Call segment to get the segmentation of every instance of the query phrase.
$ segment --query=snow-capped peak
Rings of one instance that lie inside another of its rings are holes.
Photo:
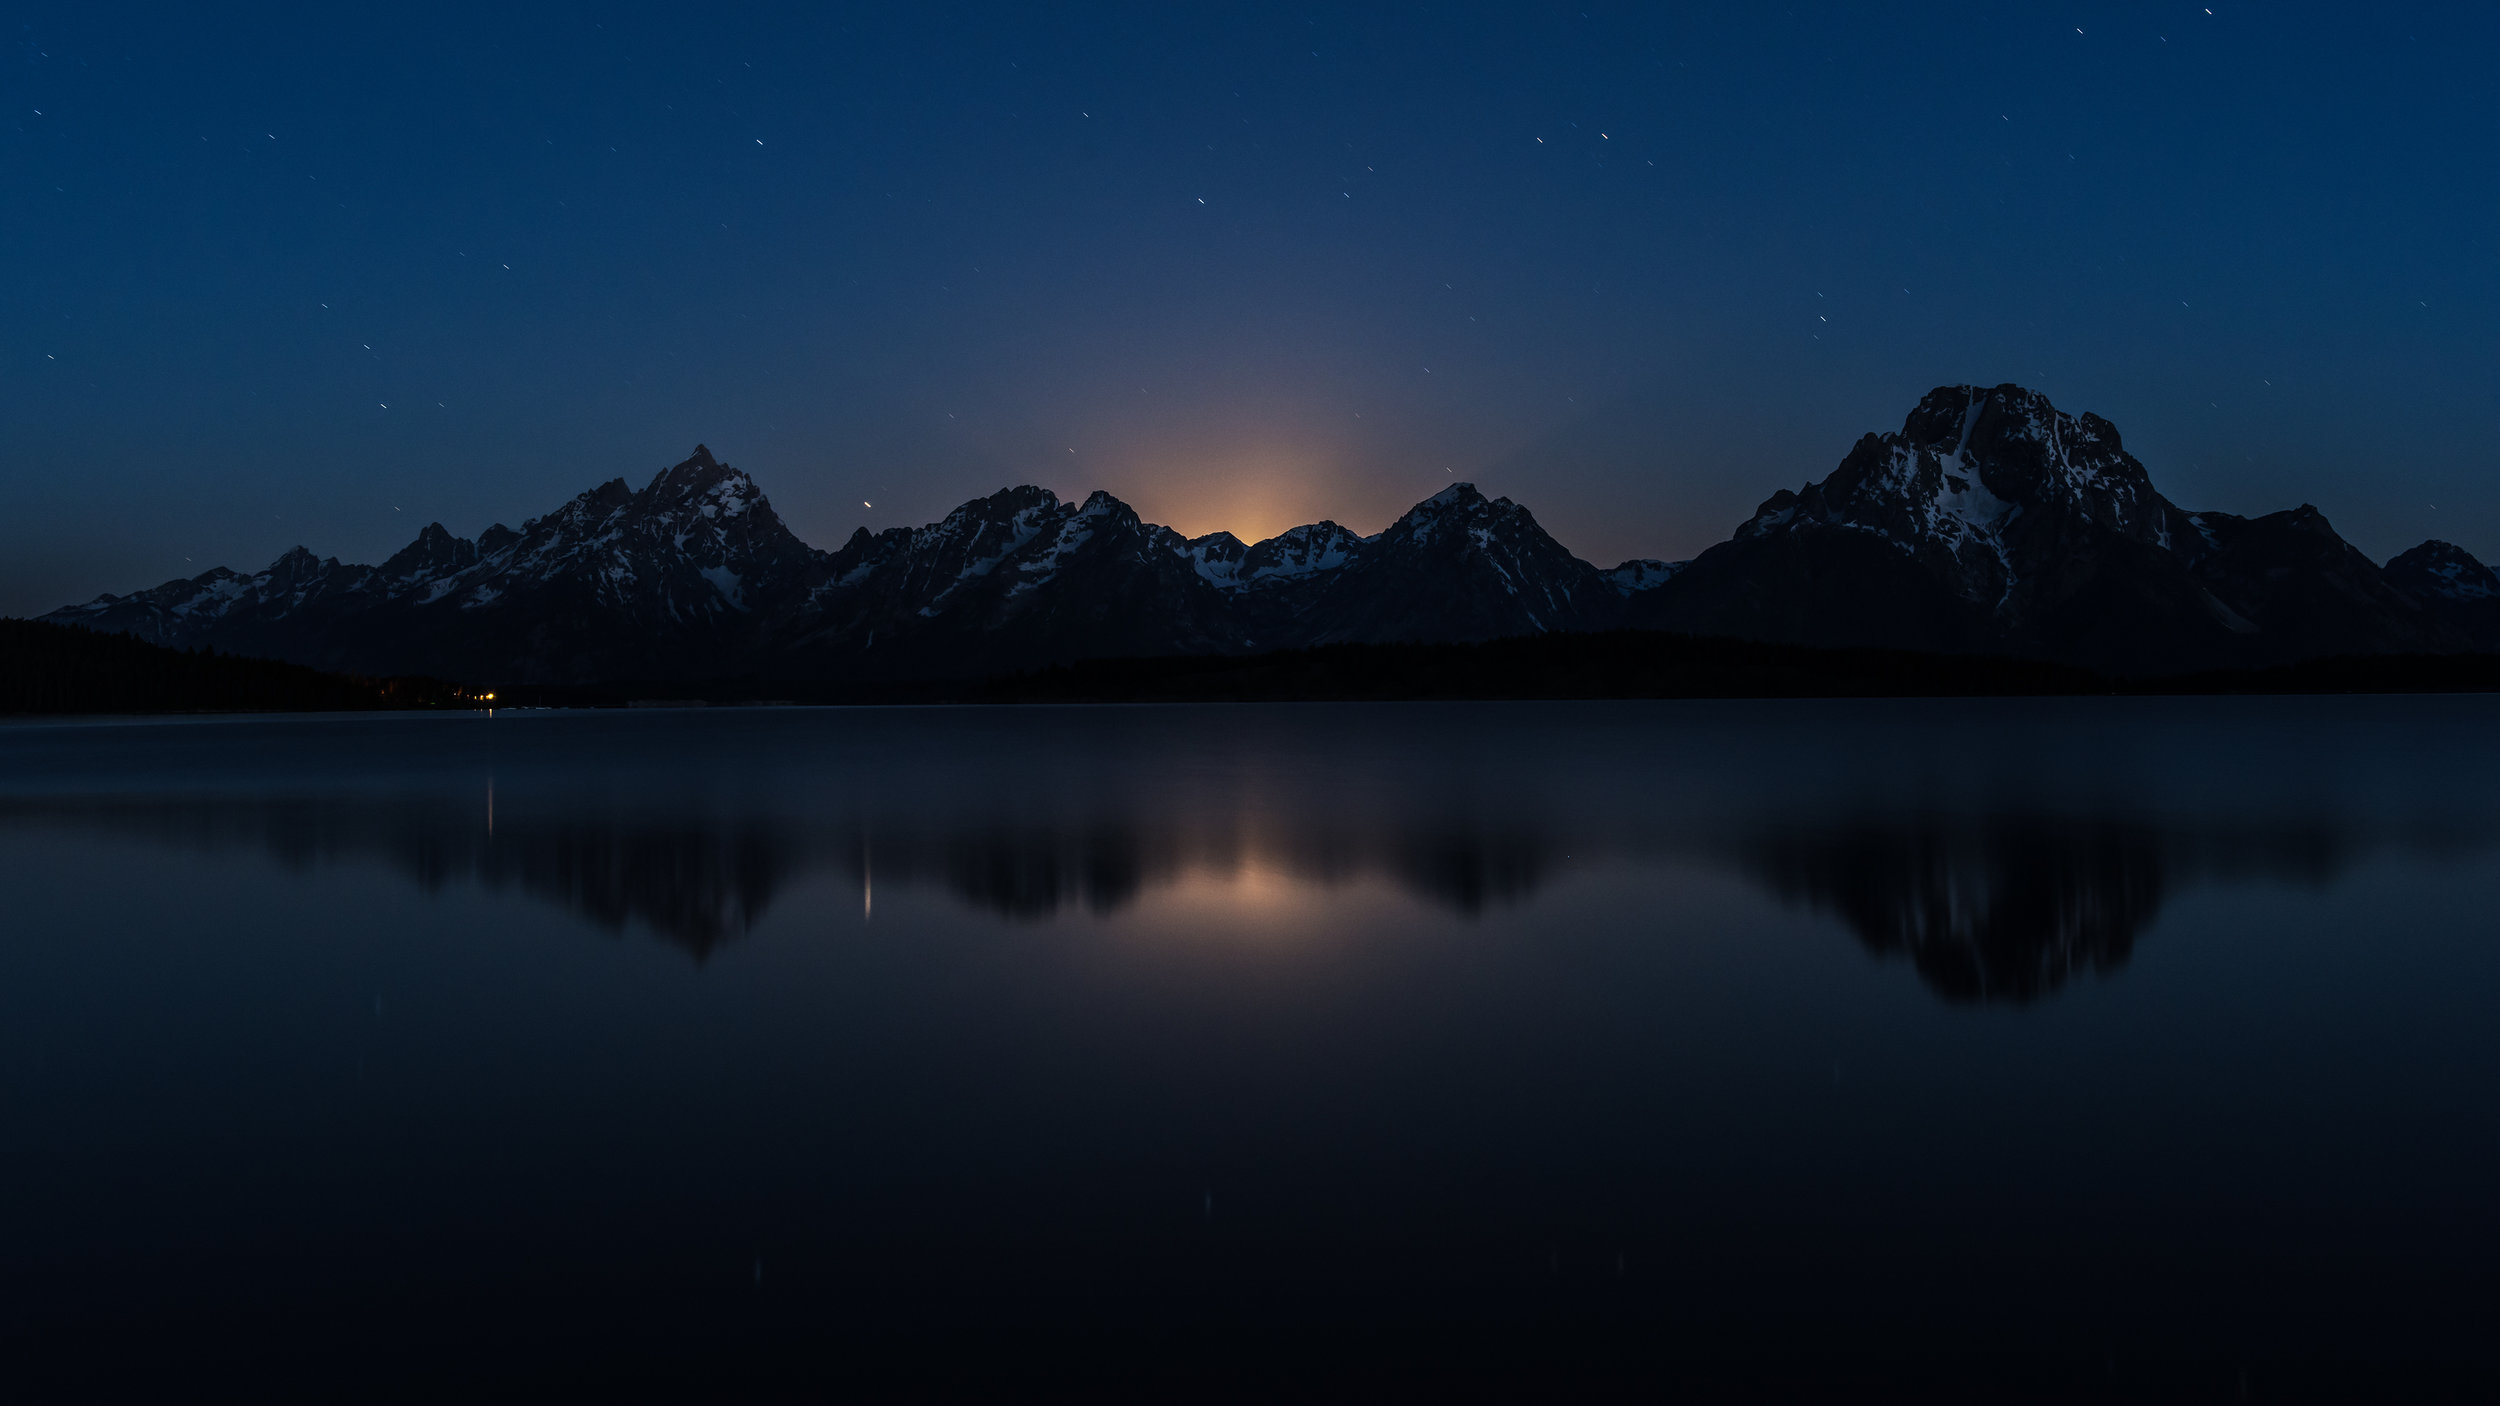
[[[2387,561],[2385,568],[2390,578],[2417,595],[2427,594],[2453,601],[2476,601],[2500,599],[2500,575],[2459,546],[2433,538]]]
[[[2124,451],[2115,427],[2097,415],[2062,413],[2041,393],[2011,384],[1988,388],[1966,385],[1940,387],[1925,395],[1897,433],[1865,436],[1830,476],[1795,492],[1775,493],[1737,533],[1742,540],[1780,533],[1837,531],[1869,535],[1940,570],[1969,600],[1994,608],[2011,600],[2028,567],[2028,551],[2015,539],[2037,536],[2048,551],[2068,531],[2112,532],[2165,548],[2188,520],[2154,490],[2144,467]]]
[[[1690,565],[1689,561],[1667,561],[1655,559],[1632,559],[1602,573],[1617,591],[1627,596],[1661,587]]]

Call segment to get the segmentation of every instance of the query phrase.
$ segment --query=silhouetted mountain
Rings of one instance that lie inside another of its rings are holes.
[[[1930,392],[1895,434],[1865,436],[1827,479],[1773,495],[1735,535],[1632,604],[1625,623],[1676,631],[1828,646],[1873,646],[2028,655],[2123,673],[2270,664],[2326,655],[2465,649],[2470,642],[2392,584],[2309,506],[2254,519],[2182,510],[2161,495],[2106,419],[2061,413],[2036,391],[1953,386]]]
[[[2385,579],[2479,649],[2500,651],[2500,575],[2461,549],[2445,541],[2431,540],[2393,558],[2385,566]]]
[[[345,565],[298,548],[248,578],[222,568],[126,597],[108,595],[45,619],[330,668],[445,675],[486,685],[745,680],[879,681],[972,679],[1086,659],[1242,655],[1336,643],[1438,643],[1624,628],[1792,644],[2013,655],[2123,674],[2254,668],[2319,657],[2500,649],[2500,582],[2458,548],[2429,543],[2380,569],[2343,541],[2313,507],[2251,518],[2181,509],[2162,496],[2105,419],[2061,413],[2038,393],[2013,386],[1938,388],[1894,434],[1866,436],[1825,480],[1773,495],[1733,538],[1686,564],[1640,559],[1603,571],[1563,550],[1522,506],[1454,483],[1370,538],[1325,521],[1249,545],[1223,532],[1188,540],[1099,491],[1078,505],[1032,485],[999,491],[924,527],[858,532],[836,552],[815,552],[790,533],[748,476],[698,449],[637,492],[614,479],[516,531],[497,524],[470,543],[433,524],[380,567]]]
[[[1065,659],[1110,654],[1206,653],[1247,647],[1224,591],[1202,573],[1185,540],[1167,528],[1144,523],[1123,503],[1099,491],[1080,505],[1062,503],[1047,490],[1023,486],[968,503],[932,527],[857,533],[843,548],[818,562],[804,597],[785,604],[773,629],[774,653],[759,667],[773,672],[888,677],[974,676]]]
[[[1542,530],[1527,510],[1506,498],[1487,500],[1469,484],[1458,483],[1422,502],[1377,537],[1362,540],[1305,615],[1304,639],[1313,642],[1404,640],[1461,641],[1605,627],[1620,613],[1622,594],[1592,566],[1572,556]]]
[[[1370,539],[1329,522],[1300,527],[1251,546],[1223,533],[1187,540],[1101,492],[1076,505],[1030,485],[972,501],[930,527],[858,532],[837,552],[813,552],[789,533],[750,478],[698,449],[637,493],[615,479],[515,531],[496,525],[471,543],[434,524],[378,569],[316,558],[299,547],[251,578],[220,569],[127,597],[108,596],[46,617],[164,643],[238,650],[336,668],[398,667],[510,684],[757,677],[887,679],[971,678],[1085,658],[1242,653],[1325,639],[1473,640],[1606,624],[1626,592],[1664,578],[1661,563],[1634,563],[1623,587],[1568,554],[1519,506],[1454,484]]]
[[[474,543],[453,537],[438,522],[378,569],[316,558],[299,546],[253,577],[217,570],[128,597],[107,597],[45,617],[173,645],[214,647],[325,667],[532,682],[618,677],[711,677],[742,666],[756,654],[758,608],[803,589],[817,556],[786,529],[749,477],[697,447],[691,459],[663,471],[638,493],[614,479],[515,531],[496,524]]]

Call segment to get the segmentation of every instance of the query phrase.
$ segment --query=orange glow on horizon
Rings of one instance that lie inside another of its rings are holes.
[[[1300,525],[1331,519],[1362,533],[1378,531],[1396,512],[1381,516],[1335,454],[1308,447],[1269,445],[1246,449],[1145,452],[1115,466],[1100,485],[1135,508],[1142,517],[1192,538],[1226,530],[1247,545]]]

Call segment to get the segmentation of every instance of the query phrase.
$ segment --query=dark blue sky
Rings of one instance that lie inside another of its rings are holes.
[[[2182,504],[2256,513],[2311,500],[2376,557],[2435,535],[2500,558],[2494,327],[2500,308],[2500,12],[2493,7],[2142,5],[1292,7],[1254,6],[792,8],[329,7],[204,16],[201,7],[36,6],[11,20],[0,147],[0,613],[26,613],[223,564],[252,569],[292,544],[370,562],[437,518],[463,534],[536,514],[608,476],[640,484],[699,440],[755,474],[802,537],[829,547],[857,526],[920,522],[1000,485],[1112,489],[1156,521],[1254,536],[1325,515],[1367,532],[1456,477],[1520,499],[1582,556],[1690,555],[1943,382],[2017,380],[2108,417]]]

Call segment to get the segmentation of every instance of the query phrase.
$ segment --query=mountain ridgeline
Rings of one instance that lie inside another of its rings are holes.
[[[2378,566],[2344,541],[2312,506],[2255,518],[2181,509],[2162,496],[2107,420],[2058,412],[2041,394],[2009,386],[1940,388],[1923,399],[1898,433],[1865,436],[1824,480],[1774,495],[1728,540],[1686,564],[1637,559],[1604,571],[1561,548],[1522,506],[1455,483],[1371,537],[1322,521],[1249,545],[1224,532],[1188,539],[1100,491],[1078,504],[1026,485],[966,503],[935,525],[857,533],[828,553],[791,533],[750,477],[698,448],[638,491],[615,479],[514,530],[498,524],[469,541],[434,524],[380,566],[349,565],[296,548],[249,577],[226,569],[53,612],[46,621],[365,674],[422,674],[492,685],[743,678],[858,681],[981,678],[1088,659],[1257,654],[1338,643],[1461,642],[1568,631],[1651,630],[1799,645],[2016,656],[2122,675],[2262,667],[2330,656],[2500,650],[2500,577],[2458,547],[2430,541]]]

